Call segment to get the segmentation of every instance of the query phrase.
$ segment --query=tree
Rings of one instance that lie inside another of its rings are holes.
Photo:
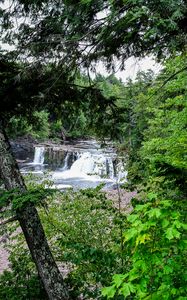
[[[154,88],[155,95],[153,92],[151,99],[149,101],[153,103],[149,107],[153,117],[149,118],[148,127],[144,132],[144,139],[140,151],[141,157],[145,164],[149,165],[152,170],[157,174],[173,178],[182,191],[185,191],[185,186],[187,178],[187,163],[186,159],[187,151],[187,136],[186,132],[187,120],[186,116],[187,114],[187,90],[186,86],[187,76],[186,68],[187,56],[176,56],[175,59],[170,60],[169,59],[165,65],[165,69],[160,76],[161,80],[170,74],[174,75],[169,80],[165,80],[160,91],[157,84]],[[149,92],[147,97],[150,97]]]
[[[3,17],[3,23],[6,30],[5,40],[13,42],[15,40],[19,50],[19,57],[25,56],[25,53],[31,57],[35,56],[41,60],[53,58],[55,57],[71,65],[81,64],[86,67],[91,63],[101,59],[105,61],[108,67],[114,67],[115,63],[115,58],[119,59],[122,68],[125,60],[131,56],[140,57],[150,54],[155,55],[158,59],[162,59],[181,51],[185,51],[187,39],[187,8],[185,0],[155,0],[144,1],[140,0],[129,0],[125,1],[121,0],[113,1],[106,0],[52,1],[21,1],[15,1],[14,5]],[[19,31],[15,33],[11,28],[14,17],[22,16],[27,17],[26,22],[20,20]]]
[[[53,113],[56,117],[60,117],[62,112],[67,108],[69,112],[81,109],[84,106],[82,102],[86,97],[87,100],[92,99],[92,102],[100,100],[104,102],[104,96],[96,88],[89,88],[85,90],[85,86],[80,86],[76,84],[76,79],[66,72],[66,67],[63,71],[60,64],[57,66],[52,64],[44,65],[43,64],[31,65],[9,61],[4,55],[0,61],[1,67],[1,71],[0,75],[1,81],[0,85],[1,105],[0,149],[0,176],[3,181],[5,188],[8,190],[16,189],[15,193],[20,194],[20,199],[25,196],[27,198],[28,192],[26,186],[10,149],[10,145],[4,129],[12,116],[23,116],[32,123],[34,122],[34,115],[33,113],[36,109],[41,110],[45,109]],[[23,231],[25,238],[49,299],[68,299],[68,291],[64,284],[63,279],[58,269],[51,253],[36,209],[32,201],[29,201],[22,206],[21,202],[16,210],[15,215]],[[7,203],[12,207],[12,202]],[[32,196],[28,199],[32,200]],[[54,71],[56,72],[54,77]]]
[[[24,234],[26,241],[31,253],[33,259],[36,264],[39,275],[43,283],[44,287],[49,299],[68,299],[68,293],[63,281],[63,279],[57,267],[53,257],[50,251],[37,211],[34,205],[30,201],[27,205],[23,205],[16,209],[16,219],[18,220]],[[20,193],[24,196],[27,190],[22,177],[17,166],[14,158],[10,150],[10,145],[5,135],[2,122],[1,121],[0,128],[0,176],[7,190],[15,189],[15,193]]]
[[[3,181],[5,188],[10,191],[14,191],[24,198],[29,192],[26,187],[13,155],[10,149],[10,145],[4,129],[7,122],[12,115],[20,114],[30,116],[38,100],[38,107],[39,107],[44,105],[40,97],[34,98],[41,89],[36,83],[41,83],[36,75],[31,83],[30,77],[25,78],[25,74],[20,73],[24,70],[22,66],[14,63],[10,63],[3,60],[1,63],[1,100],[2,98],[1,107],[0,140],[0,176]],[[39,275],[49,299],[68,299],[68,292],[66,288],[61,274],[58,269],[50,250],[44,232],[41,222],[34,204],[30,201],[26,204],[21,205],[21,199],[17,209],[16,207],[15,214],[16,220],[18,220],[23,232],[34,262],[35,262]],[[10,208],[13,204],[9,201]]]
[[[4,129],[8,123],[9,119],[13,116],[25,116],[31,123],[35,122],[33,113],[36,109],[40,110],[44,108],[50,110],[58,117],[58,110],[63,112],[63,108],[68,106],[66,102],[68,100],[69,108],[73,104],[78,107],[82,98],[82,90],[77,88],[69,79],[69,74],[64,73],[61,68],[57,68],[53,65],[43,65],[39,64],[30,66],[27,64],[12,62],[3,56],[0,62],[1,70],[0,75],[1,81],[0,85],[1,103],[0,147],[0,177],[3,181],[5,188],[10,191],[15,189],[15,194],[18,193],[22,198],[27,197],[28,193],[27,189],[11,151],[10,145]],[[21,202],[15,212],[16,221],[17,219],[23,232],[34,262],[35,262],[39,275],[49,299],[69,299],[67,288],[65,285],[61,274],[57,267],[47,242],[41,222],[34,204],[30,201],[22,206]],[[59,69],[58,81],[53,76],[54,68],[57,73]],[[10,208],[13,203],[9,202]]]
[[[130,267],[128,271],[124,270],[124,274],[117,274],[113,276],[112,285],[103,289],[103,295],[109,298],[120,299],[121,295],[126,299],[167,299],[185,299],[186,291],[186,278],[184,272],[181,272],[186,263],[186,248],[185,239],[187,227],[186,224],[186,202],[187,162],[186,158],[187,152],[187,137],[186,133],[187,119],[187,92],[186,83],[187,79],[186,66],[186,55],[181,55],[167,61],[164,70],[155,79],[150,87],[139,95],[139,101],[143,100],[145,112],[144,115],[147,124],[143,131],[141,139],[141,144],[137,146],[136,151],[138,154],[138,158],[135,162],[138,166],[137,171],[142,175],[139,181],[141,193],[138,198],[132,201],[134,209],[127,217],[124,232],[124,239],[125,245],[124,256],[128,248],[131,253],[129,260]]]

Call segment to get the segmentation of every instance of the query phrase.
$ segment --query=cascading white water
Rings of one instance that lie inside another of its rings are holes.
[[[34,156],[33,164],[40,165],[38,164],[43,164],[44,162],[44,149],[45,151],[44,147],[35,147],[35,151]]]
[[[120,162],[119,160],[119,162],[116,169],[117,175],[117,181],[118,183],[122,183],[127,182],[127,178],[128,172],[124,169],[124,165],[121,160]]]
[[[67,152],[64,160],[64,164],[62,168],[62,171],[64,171],[68,169],[68,165],[70,154],[71,153]]]
[[[71,171],[72,172],[76,174],[82,173],[85,174],[91,174],[93,171],[94,165],[94,161],[91,155],[91,153],[87,152],[85,153],[83,153],[72,165],[70,169]]]
[[[117,183],[122,183],[126,181],[127,173],[125,170],[124,162],[123,162],[125,158],[119,158],[115,152],[116,151],[105,151],[105,149],[99,149],[91,148],[87,150],[87,152],[85,148],[75,148],[73,149],[68,147],[67,146],[65,156],[61,149],[58,152],[55,148],[55,156],[52,155],[52,157],[48,155],[49,153],[48,149],[38,145],[35,149],[34,158],[33,162],[27,164],[21,171],[26,174],[30,172],[39,175],[45,176],[45,170],[49,171],[47,179],[51,178],[54,183],[54,186],[61,189],[69,187],[78,188],[96,187],[98,184],[102,183],[106,184],[106,188],[110,187]],[[44,162],[44,153],[45,155],[45,165]],[[60,151],[61,155],[57,155]]]
[[[65,164],[64,165],[62,172],[55,172],[53,176],[54,179],[58,179],[62,178],[64,179],[76,177],[83,178],[88,178],[88,175],[91,180],[97,180],[101,179],[102,176],[112,178],[114,177],[114,169],[112,159],[107,158],[102,154],[93,154],[90,152],[86,152],[82,153],[76,154],[77,158],[73,163],[70,169],[69,170],[65,169],[64,170]],[[66,156],[65,161],[67,157],[68,156]]]
[[[72,165],[70,169],[71,172],[75,174],[81,174],[79,173],[90,175],[92,175],[107,176],[107,164],[106,166],[107,161],[104,155],[100,154],[99,155],[93,154],[89,153],[91,152],[86,152],[81,154],[80,155],[80,156]]]

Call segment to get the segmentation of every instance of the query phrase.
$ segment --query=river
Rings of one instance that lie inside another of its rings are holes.
[[[36,176],[36,180],[42,181],[46,179],[52,181],[52,187],[57,188],[62,190],[68,188],[78,189],[82,188],[95,187],[102,183],[106,189],[114,188],[117,183],[126,181],[127,173],[125,159],[118,156],[114,147],[110,143],[104,147],[101,147],[101,144],[94,140],[81,140],[73,143],[67,143],[63,145],[51,144],[44,143],[33,145],[33,149],[30,151],[22,151],[14,149],[15,154],[19,164],[21,172],[25,176],[28,174],[32,174]]]

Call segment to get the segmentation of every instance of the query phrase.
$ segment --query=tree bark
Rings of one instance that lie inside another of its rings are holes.
[[[25,207],[20,209],[16,211],[16,216],[22,229],[24,235],[31,254],[34,261],[36,265],[39,275],[49,299],[52,300],[65,300],[69,299],[69,295],[64,283],[62,276],[57,266],[53,257],[46,239],[45,235],[37,210],[33,204],[29,203]],[[20,172],[16,161],[12,153],[10,144],[3,129],[2,123],[0,121],[0,176],[4,183],[6,189],[9,190],[14,189],[18,189],[20,193],[24,193],[27,189],[24,182],[23,178]]]

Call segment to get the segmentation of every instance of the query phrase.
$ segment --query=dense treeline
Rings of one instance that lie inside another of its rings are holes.
[[[186,56],[177,56],[167,62],[163,70],[144,90],[134,94],[135,109],[132,109],[131,114],[135,125],[130,136],[134,140],[130,148],[130,171],[129,178],[132,184],[138,184],[140,192],[139,201],[134,201],[134,212],[127,217],[126,229],[124,233],[125,245],[131,253],[130,268],[120,275],[114,275],[112,286],[103,289],[103,295],[116,299],[117,295],[123,295],[125,299],[131,296],[135,299],[185,299],[186,290],[185,285],[186,279],[183,270],[186,264],[185,252],[186,210],[186,193],[187,169],[186,150],[187,138],[186,133],[187,117],[187,96],[186,83],[187,79],[186,66]]]

